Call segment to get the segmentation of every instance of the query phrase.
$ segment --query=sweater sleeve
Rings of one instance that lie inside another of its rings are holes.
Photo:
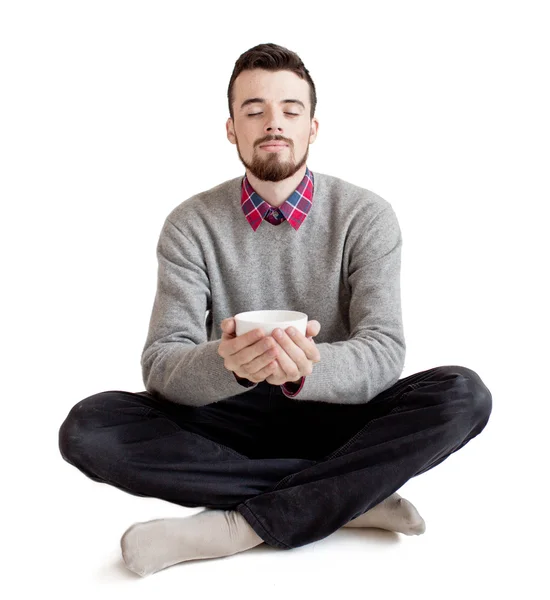
[[[147,391],[154,392],[175,403],[193,406],[201,406],[243,393],[250,389],[239,383],[233,373],[225,368],[223,358],[217,353],[221,340],[207,341],[205,318],[207,309],[211,301],[209,281],[203,256],[197,247],[167,218],[162,228],[157,247],[158,272],[156,293],[151,315],[147,337],[141,358],[143,380]]]
[[[347,259],[348,284],[351,294],[349,309],[350,337],[346,340],[329,343],[316,343],[321,361],[314,365],[312,374],[305,378],[301,390],[295,397],[296,401],[318,401],[340,404],[361,404],[367,402],[398,381],[403,369],[406,349],[402,320],[400,278],[402,237],[396,214],[389,204],[372,217],[366,216],[349,233]]]

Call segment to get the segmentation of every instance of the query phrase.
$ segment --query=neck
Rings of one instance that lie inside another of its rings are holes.
[[[281,206],[292,194],[305,176],[307,165],[305,165],[292,176],[279,182],[263,181],[258,179],[247,170],[246,171],[247,178],[254,190],[270,205],[277,208]]]

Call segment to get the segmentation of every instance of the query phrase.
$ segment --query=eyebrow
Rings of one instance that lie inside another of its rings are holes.
[[[243,102],[241,106],[241,110],[250,104],[261,103],[265,104],[265,98],[249,98]],[[305,106],[303,102],[297,99],[285,99],[280,102],[280,104],[292,103],[300,105],[305,111]]]

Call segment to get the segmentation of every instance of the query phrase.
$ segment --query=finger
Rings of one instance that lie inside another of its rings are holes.
[[[233,355],[239,352],[243,349],[253,344],[266,335],[263,330],[258,328],[236,337],[228,341],[222,355],[225,358]]]
[[[289,380],[282,368],[280,366],[277,360],[274,361],[274,369],[270,376],[267,378],[267,382],[273,385],[281,385]]]
[[[320,362],[320,353],[314,341],[306,337],[294,328],[288,328],[285,332],[294,345],[294,347],[301,350],[306,359],[315,362]],[[295,351],[290,345],[287,353],[300,367],[305,366],[303,359],[300,355],[300,353]],[[290,334],[290,329],[294,329],[294,334]]]
[[[248,375],[247,373],[247,378],[251,380],[263,381],[270,377],[275,373],[277,368],[275,364],[275,361],[271,361],[271,362],[261,369],[255,373]]]
[[[276,335],[277,331],[281,332],[280,328],[276,328],[273,332],[275,341],[280,345],[278,358],[281,367],[289,380],[295,380],[303,373],[309,370],[309,366],[308,361],[303,351],[296,345],[285,331],[282,331],[282,335],[278,340]]]
[[[228,318],[221,321],[221,329],[226,333],[233,333],[235,329],[235,322],[233,318]]]
[[[260,342],[260,346],[257,344],[247,349],[243,350],[243,360],[245,361],[241,366],[241,370],[247,373],[256,375],[260,370],[265,369],[268,365],[273,363],[278,351],[274,346],[267,350],[262,346],[263,342]]]
[[[315,320],[312,320],[308,322],[306,329],[306,337],[310,337],[318,335],[320,331],[321,327],[319,322]]]
[[[280,347],[276,350],[278,350],[277,360],[276,361],[279,367],[282,381],[293,381],[299,378],[301,375],[300,369],[296,362],[291,358],[285,350]]]

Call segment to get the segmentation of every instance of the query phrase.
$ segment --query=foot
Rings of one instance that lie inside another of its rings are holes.
[[[124,562],[130,570],[142,576],[146,576],[178,563],[189,560],[222,557],[243,551],[263,543],[263,539],[258,536],[238,511],[209,510],[184,518],[175,518],[159,519],[132,525],[121,538],[121,549]]]
[[[425,532],[425,522],[412,503],[405,499],[394,493],[377,505],[358,517],[347,523],[344,527],[374,527],[402,533],[408,535],[419,535]]]

